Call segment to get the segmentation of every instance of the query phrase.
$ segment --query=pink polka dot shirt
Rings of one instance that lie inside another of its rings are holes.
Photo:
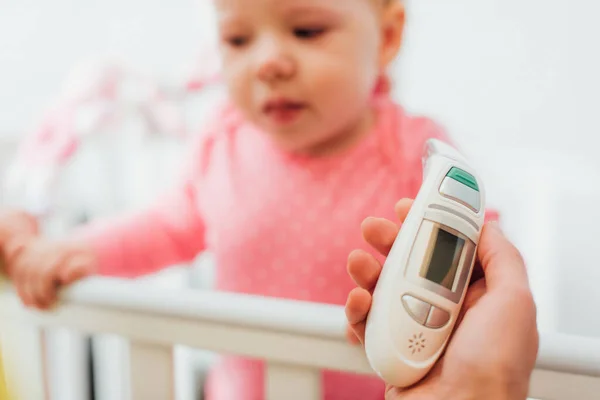
[[[421,157],[425,140],[433,137],[448,140],[440,128],[428,119],[411,116],[383,95],[374,101],[378,121],[368,136],[343,154],[320,158],[300,157],[281,151],[262,133],[229,108],[193,147],[189,167],[182,183],[157,205],[125,218],[93,224],[77,235],[87,239],[98,254],[101,274],[124,277],[134,277],[153,272],[170,265],[192,260],[200,251],[208,250],[216,257],[216,290],[343,305],[349,292],[355,286],[346,272],[347,255],[356,247],[371,251],[362,240],[360,225],[365,217],[374,216],[395,219],[394,205],[400,198],[416,196],[422,177]],[[259,400],[264,398],[263,364],[259,361],[226,356],[211,371],[207,392],[208,400]],[[384,385],[378,378],[323,371],[324,400],[380,400],[384,398]]]

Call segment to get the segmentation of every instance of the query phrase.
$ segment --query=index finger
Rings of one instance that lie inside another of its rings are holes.
[[[482,232],[478,249],[478,257],[482,266],[486,280],[486,284],[489,290],[493,290],[500,287],[513,286],[529,286],[528,277],[525,263],[521,254],[517,248],[509,241],[500,229],[496,222],[491,222],[484,225]]]

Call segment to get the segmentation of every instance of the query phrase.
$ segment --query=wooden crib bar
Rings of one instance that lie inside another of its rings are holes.
[[[177,345],[263,359],[267,362],[265,387],[268,400],[291,399],[320,399],[320,369],[330,369],[365,374],[373,374],[361,349],[345,342],[345,319],[342,307],[213,292],[191,291],[168,291],[144,288],[140,283],[101,278],[94,278],[74,285],[62,294],[60,307],[48,312],[25,310],[9,285],[0,283],[0,327],[4,356],[8,359],[18,359],[15,376],[21,379],[26,400],[48,399],[45,379],[44,362],[41,349],[44,343],[42,332],[48,328],[62,327],[88,334],[114,334],[126,338],[130,345],[129,369],[131,373],[127,392],[133,400],[152,398],[174,399],[175,387],[173,360],[173,347]],[[600,392],[600,339],[542,333],[539,358],[531,383],[531,397],[536,399],[563,400],[596,398]]]

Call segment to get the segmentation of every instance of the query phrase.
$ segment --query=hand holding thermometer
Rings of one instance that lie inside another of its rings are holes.
[[[365,346],[367,357],[373,369],[387,383],[400,387],[407,387],[417,382],[427,374],[436,362],[446,346],[460,311],[475,261],[478,242],[484,221],[485,195],[481,183],[462,155],[445,143],[432,139],[427,142],[424,158],[424,179],[420,190],[386,260],[373,295],[372,304],[366,325]]]

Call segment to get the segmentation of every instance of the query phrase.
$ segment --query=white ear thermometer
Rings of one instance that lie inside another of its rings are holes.
[[[485,205],[485,194],[481,183],[463,156],[450,146],[438,140],[432,139],[427,142],[423,159],[424,169],[422,186],[405,220],[386,260],[374,292],[371,309],[366,323],[365,346],[367,357],[373,369],[387,383],[400,387],[410,386],[422,379],[431,369],[443,351],[452,332],[461,308],[475,262],[477,246],[484,221]]]

